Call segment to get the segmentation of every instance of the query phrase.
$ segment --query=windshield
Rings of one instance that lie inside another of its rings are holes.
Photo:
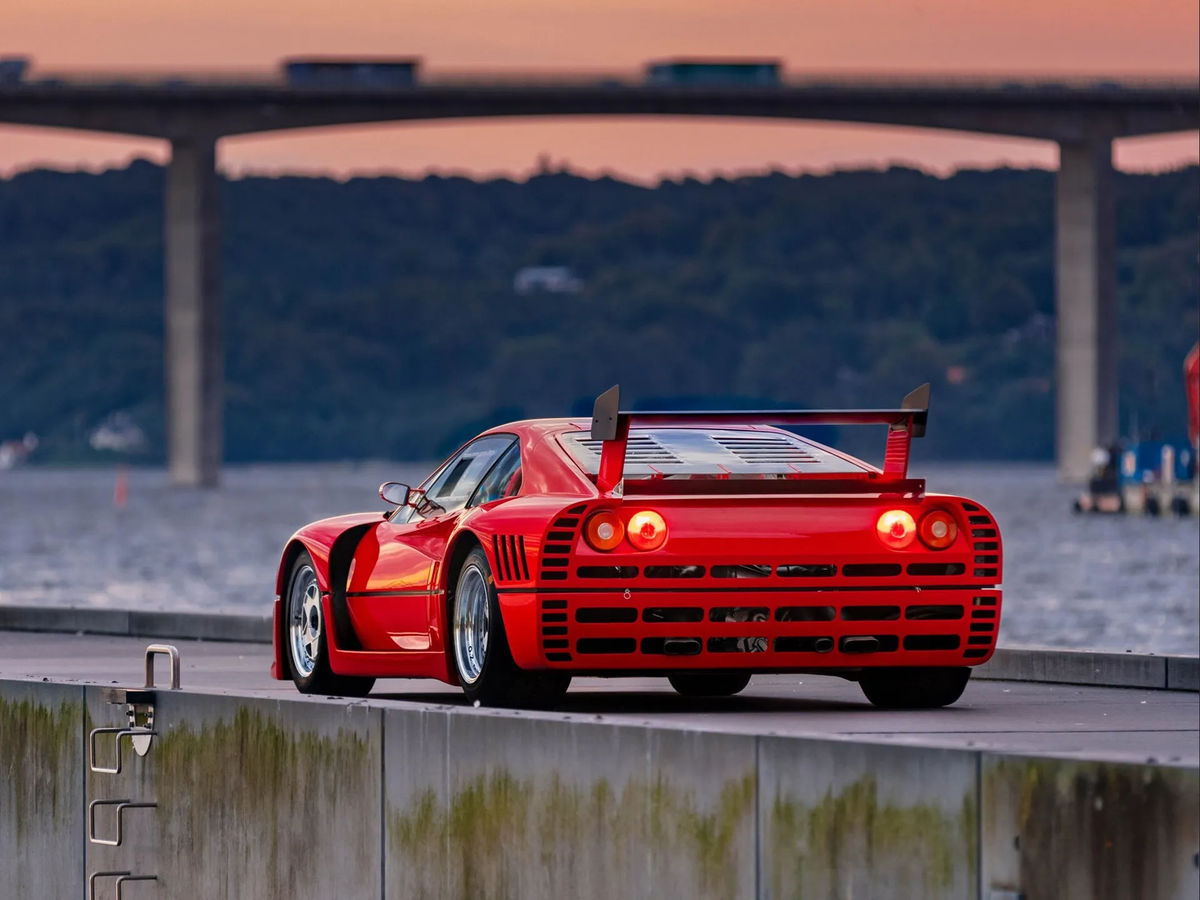
[[[862,474],[870,469],[832,453],[826,448],[793,434],[775,430],[658,428],[631,430],[627,445],[624,472],[625,478],[784,478],[810,474]],[[593,476],[598,474],[602,441],[590,439],[590,432],[579,431],[563,434],[560,441],[568,453],[584,471]]]

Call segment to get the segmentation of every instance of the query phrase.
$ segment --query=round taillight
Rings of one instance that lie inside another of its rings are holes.
[[[667,538],[667,526],[662,516],[655,511],[642,511],[634,514],[629,520],[627,530],[629,542],[636,548],[645,551],[655,550],[661,547]]]
[[[597,551],[607,552],[612,550],[620,544],[625,535],[625,528],[620,518],[613,511],[600,511],[591,516],[585,523],[584,536],[587,544]]]
[[[951,546],[956,539],[958,531],[957,523],[950,513],[940,510],[934,510],[923,516],[919,524],[918,532],[921,542],[927,547],[933,550],[942,550]]]
[[[879,538],[886,546],[897,550],[906,548],[914,541],[917,532],[916,524],[911,514],[903,510],[890,510],[882,514],[877,521],[877,534]]]

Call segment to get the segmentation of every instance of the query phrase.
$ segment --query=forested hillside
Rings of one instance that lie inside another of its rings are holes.
[[[934,410],[922,457],[1042,459],[1053,455],[1053,174],[1041,171],[965,171],[945,179],[896,168],[801,177],[778,175],[644,187],[559,173],[521,183],[444,178],[249,178],[224,184],[225,331],[227,340],[227,458],[238,461],[433,456],[474,430],[497,420],[586,410],[597,393],[618,381],[631,402],[666,404],[892,405],[920,381],[932,381]],[[0,182],[0,439],[37,431],[42,459],[82,459],[88,431],[112,411],[128,410],[152,439],[149,459],[162,458],[162,169],[139,162],[103,175],[33,171]],[[1197,336],[1199,169],[1118,178],[1122,421],[1176,435],[1185,428],[1181,360]],[[529,265],[568,265],[583,284],[577,293],[515,292],[514,273]]]

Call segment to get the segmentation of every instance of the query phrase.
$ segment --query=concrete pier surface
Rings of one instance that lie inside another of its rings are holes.
[[[680,730],[773,736],[821,738],[1072,757],[1081,759],[1200,766],[1200,696],[1193,692],[973,679],[961,700],[951,708],[929,711],[880,711],[868,704],[857,685],[836,677],[810,675],[756,676],[742,695],[716,700],[685,699],[675,693],[664,678],[577,678],[559,712],[522,715]],[[139,638],[8,632],[0,631],[0,679],[30,678],[85,685],[139,685],[143,676],[143,652],[149,640]],[[270,679],[270,647],[262,644],[171,640],[181,650],[183,690],[301,700],[291,682]],[[433,680],[378,681],[366,705],[385,707],[418,704],[485,714],[468,708],[461,690]]]
[[[87,897],[91,882],[101,898],[252,898],[462,898],[737,900],[799,898],[1102,900],[1106,898],[1194,898],[1200,890],[1199,694],[1171,689],[1163,658],[1133,658],[1123,667],[1100,655],[1014,654],[1008,661],[1013,677],[1147,676],[1159,689],[974,679],[954,708],[916,713],[875,711],[851,683],[823,676],[758,677],[742,696],[719,701],[685,700],[658,679],[580,679],[555,713],[467,707],[459,690],[428,682],[382,681],[367,700],[304,696],[268,677],[269,649],[265,644],[179,640],[182,689],[172,690],[161,665],[153,692],[114,696],[106,688],[142,686],[146,637],[0,631],[0,898]]]

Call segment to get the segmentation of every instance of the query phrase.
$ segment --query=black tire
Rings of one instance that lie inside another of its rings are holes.
[[[751,680],[750,673],[732,671],[714,671],[710,672],[677,672],[668,675],[668,680],[676,692],[685,697],[726,697],[734,695],[745,689]]]
[[[284,605],[283,630],[279,636],[290,675],[300,693],[356,697],[367,696],[374,685],[375,679],[370,677],[344,676],[333,672],[329,665],[329,655],[327,647],[327,635],[332,623],[325,622],[323,615],[319,613],[319,631],[316,641],[311,671],[305,671],[296,657],[303,651],[293,645],[292,627],[295,616],[294,601],[299,579],[307,580],[316,571],[308,551],[301,551],[293,561],[286,584],[285,593],[281,599]]]
[[[1176,516],[1182,518],[1187,517],[1190,513],[1190,505],[1188,499],[1184,497],[1174,497],[1171,503],[1171,510]]]
[[[1144,511],[1147,516],[1156,518],[1161,515],[1161,506],[1157,497],[1148,497],[1145,502]]]
[[[534,709],[552,709],[561,702],[571,683],[571,674],[554,671],[526,671],[516,665],[508,643],[493,577],[483,548],[476,546],[465,558],[448,601],[447,646],[451,665],[469,702],[483,706]],[[462,659],[455,621],[462,598],[468,595],[475,578],[482,578],[487,608],[486,643],[478,673],[471,677],[470,663]]]
[[[884,709],[930,709],[943,707],[955,703],[962,695],[970,677],[971,669],[966,667],[907,668],[870,668],[863,671],[859,683],[864,694],[874,706]]]

